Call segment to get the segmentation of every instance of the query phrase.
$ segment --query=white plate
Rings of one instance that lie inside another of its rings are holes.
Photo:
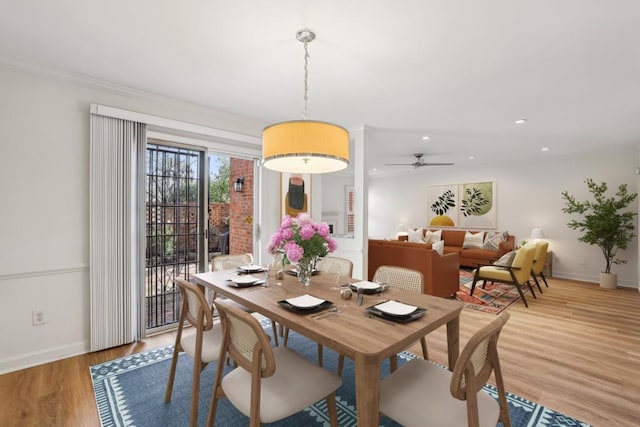
[[[252,284],[259,280],[259,279],[256,278],[251,276],[238,276],[233,278],[232,277],[231,281],[237,284],[241,285],[246,284]]]
[[[414,312],[418,307],[391,300],[377,305],[376,304],[375,308],[384,313],[385,313],[397,316],[401,316],[408,315]]]
[[[285,300],[290,304],[295,307],[302,308],[311,308],[322,304],[325,300],[306,294],[301,296]]]
[[[357,288],[361,288],[364,290],[376,290],[380,288],[380,284],[374,282],[366,281],[362,281],[354,283],[350,286],[353,286]]]
[[[258,265],[246,265],[244,266],[240,266],[239,269],[248,272],[260,272],[264,270],[264,269],[262,266]]]

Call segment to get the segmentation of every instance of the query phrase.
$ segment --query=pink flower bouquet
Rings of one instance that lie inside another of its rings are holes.
[[[272,255],[283,254],[285,263],[315,263],[316,260],[323,257],[337,249],[337,244],[334,239],[329,236],[329,226],[325,223],[313,221],[310,215],[306,213],[300,213],[295,219],[288,215],[284,217],[278,230],[272,235],[269,243],[266,248]]]

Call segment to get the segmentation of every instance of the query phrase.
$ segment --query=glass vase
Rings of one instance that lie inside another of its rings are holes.
[[[298,273],[298,280],[299,284],[306,286],[310,286],[310,280],[312,275],[315,270],[318,259],[316,256],[311,258],[304,258],[299,261],[297,265]]]

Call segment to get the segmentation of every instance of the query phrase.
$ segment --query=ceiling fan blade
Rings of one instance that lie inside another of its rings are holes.
[[[406,164],[404,163],[402,164],[395,163],[391,164],[384,164],[387,165],[397,165],[406,166],[410,166],[414,165],[414,163],[410,164]]]
[[[419,165],[422,166],[447,166],[456,165],[453,163],[423,163]]]

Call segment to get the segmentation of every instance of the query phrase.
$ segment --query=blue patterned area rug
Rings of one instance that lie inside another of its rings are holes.
[[[167,346],[92,366],[90,369],[101,425],[109,426],[183,426],[188,424],[191,398],[192,362],[188,355],[180,354],[172,400],[168,405],[163,402],[172,353],[172,346]],[[552,426],[589,426],[585,423],[509,393],[508,400],[513,427]],[[356,426],[354,383],[354,367],[351,360],[346,359],[343,374],[343,383],[337,392],[339,426]],[[289,427],[328,426],[325,401],[321,401],[299,413],[279,422],[267,426]],[[205,424],[216,368],[216,364],[211,364],[202,371],[198,425]],[[228,427],[248,425],[248,418],[235,409],[228,401],[222,399],[219,403],[215,425]],[[314,362],[317,358],[316,344],[292,332],[288,345]],[[324,367],[335,372],[337,360],[337,354],[325,347],[324,358]],[[416,356],[405,352],[399,355],[399,365]],[[383,426],[395,427],[400,425],[385,417],[379,422]],[[495,387],[486,384],[485,391],[496,397]],[[382,367],[382,376],[389,374],[388,361]],[[264,329],[271,329],[269,323]]]

